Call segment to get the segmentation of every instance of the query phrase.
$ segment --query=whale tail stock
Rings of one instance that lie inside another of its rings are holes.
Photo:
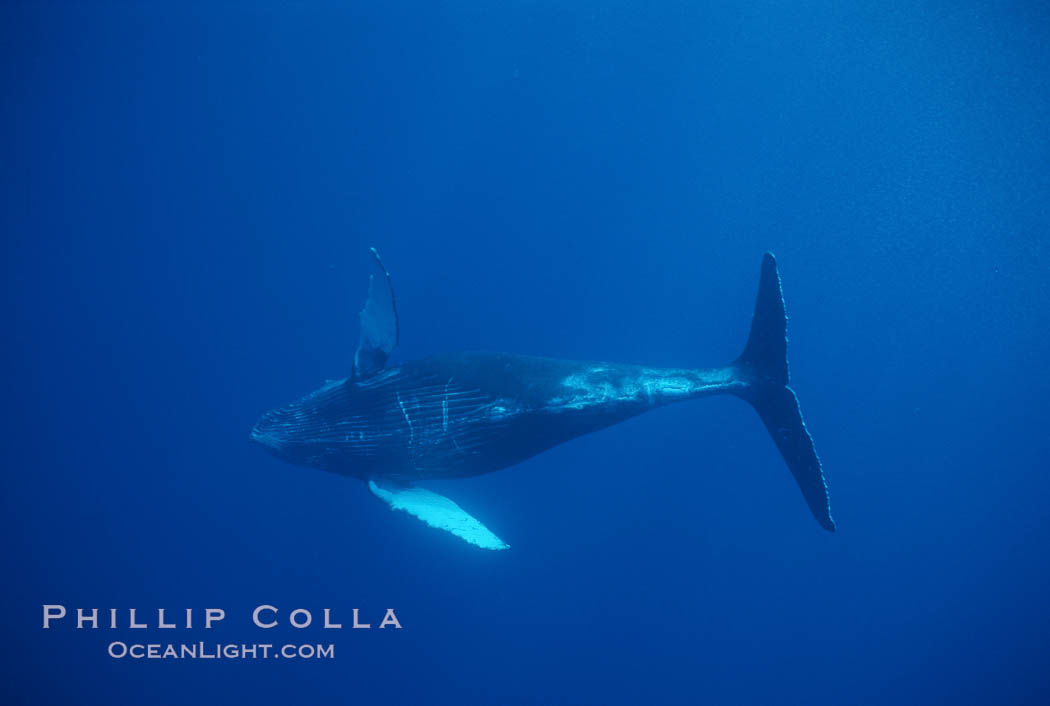
[[[749,384],[744,390],[734,393],[751,404],[765,425],[801,490],[810,509],[820,525],[827,530],[834,531],[836,527],[831,515],[828,493],[820,461],[803,419],[797,398],[790,386],[787,359],[786,314],[780,279],[775,258],[768,252],[763,256],[758,293],[749,337],[743,353],[731,364],[738,377]]]

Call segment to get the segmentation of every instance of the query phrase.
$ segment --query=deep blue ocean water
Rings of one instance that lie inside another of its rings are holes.
[[[1050,14],[1028,2],[769,3],[286,3],[5,3],[1,9],[4,357],[2,693],[4,703],[807,704],[1048,703],[1050,498],[1050,306]],[[721,365],[737,355],[747,335],[762,252],[777,253],[788,303],[791,374],[828,477],[837,534],[819,529],[755,413],[735,398],[714,398],[660,409],[485,477],[429,484],[471,510],[513,547],[486,553],[383,506],[357,481],[280,463],[247,438],[262,412],[350,372],[371,246],[379,248],[396,284],[403,334],[394,362],[447,351],[486,350],[680,367]],[[111,640],[335,643],[335,660],[130,660],[106,656]],[[223,607],[228,617],[214,630],[41,629],[42,605],[150,610]],[[355,606],[374,624],[393,606],[403,630],[254,629],[249,615],[258,604],[332,611],[345,626]]]

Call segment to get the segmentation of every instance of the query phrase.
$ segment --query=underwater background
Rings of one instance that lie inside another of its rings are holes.
[[[518,3],[4,3],[0,10],[3,87],[3,247],[4,347],[2,698],[3,703],[814,704],[1048,703],[1050,567],[1050,373],[1050,14],[1041,3],[1010,2]],[[678,367],[720,366],[740,353],[748,331],[762,252],[777,253],[788,307],[791,375],[828,478],[837,534],[819,528],[757,416],[743,401],[722,396],[659,409],[488,476],[427,485],[455,499],[513,547],[487,553],[386,507],[355,480],[280,463],[247,437],[260,414],[350,372],[372,245],[381,253],[397,288],[402,340],[393,363],[447,351],[484,350]],[[335,660],[112,660],[106,646],[113,640],[335,643]],[[74,630],[70,621],[42,631],[42,604],[152,611],[224,607],[228,618],[214,630]],[[249,615],[256,605],[332,610],[343,625],[395,608],[403,630],[254,629]]]

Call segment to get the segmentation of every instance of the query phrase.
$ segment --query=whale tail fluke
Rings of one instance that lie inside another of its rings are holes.
[[[820,525],[830,531],[835,531],[824,474],[810,435],[803,420],[796,395],[790,387],[787,361],[786,312],[776,260],[771,252],[763,256],[758,294],[749,337],[743,353],[733,364],[736,374],[749,385],[736,394],[750,403],[758,413],[799,486],[810,509]]]

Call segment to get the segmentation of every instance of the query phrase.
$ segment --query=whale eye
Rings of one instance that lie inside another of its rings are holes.
[[[514,415],[515,410],[504,405],[500,404],[494,404],[488,408],[488,416],[494,420],[502,420]]]

